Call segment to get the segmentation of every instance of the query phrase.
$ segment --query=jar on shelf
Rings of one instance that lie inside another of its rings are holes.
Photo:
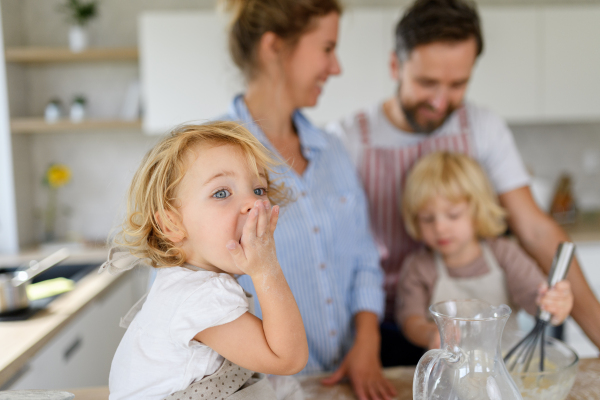
[[[69,115],[71,122],[76,122],[74,123],[81,122],[85,118],[86,114],[86,97],[79,95],[74,98],[71,104],[70,111]]]
[[[59,98],[52,98],[47,104],[44,111],[44,118],[47,123],[52,123],[56,122],[61,118],[63,114],[62,103]]]

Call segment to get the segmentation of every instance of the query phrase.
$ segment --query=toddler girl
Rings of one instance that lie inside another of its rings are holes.
[[[279,214],[279,206],[270,204],[285,201],[285,188],[273,184],[269,175],[273,161],[264,147],[244,128],[232,122],[216,122],[211,124],[179,127],[154,147],[146,156],[134,177],[130,188],[127,217],[115,242],[121,247],[112,249],[104,268],[114,271],[129,269],[142,259],[157,269],[156,278],[142,306],[135,307],[124,320],[131,322],[114,356],[109,377],[110,399],[162,399],[166,398],[205,399],[274,399],[274,391],[264,379],[258,379],[254,372],[283,375],[295,374],[305,367],[308,357],[308,347],[301,316],[277,259],[273,236]],[[262,321],[249,313],[245,292],[232,276],[246,273],[253,281],[263,313]]]
[[[423,157],[413,168],[408,176],[403,197],[403,215],[407,231],[412,237],[423,242],[427,247],[408,256],[402,268],[398,289],[399,296],[396,311],[397,322],[401,325],[406,337],[416,345],[426,348],[438,348],[441,342],[436,324],[429,317],[428,306],[444,300],[478,298],[494,305],[507,304],[513,311],[505,329],[513,332],[517,330],[516,311],[521,307],[534,316],[539,305],[553,315],[552,324],[559,324],[569,315],[573,302],[569,281],[561,281],[548,291],[545,278],[533,260],[513,241],[497,236],[505,231],[505,213],[499,205],[485,174],[479,165],[468,156],[440,151]]]

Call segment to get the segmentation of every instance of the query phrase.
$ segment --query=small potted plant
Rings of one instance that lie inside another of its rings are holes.
[[[60,10],[67,15],[68,20],[71,25],[69,32],[69,45],[72,52],[82,52],[88,45],[88,40],[87,25],[89,21],[97,16],[98,9],[97,5],[98,1],[96,0],[85,1],[81,0],[65,0],[60,6]]]
[[[76,95],[73,100],[70,109],[70,114],[69,114],[71,122],[77,123],[82,121],[86,115],[86,98],[82,95]]]

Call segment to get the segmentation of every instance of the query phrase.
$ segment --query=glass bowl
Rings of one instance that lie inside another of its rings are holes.
[[[575,381],[579,360],[578,356],[573,349],[561,341],[550,337],[545,337],[545,367],[543,372],[539,372],[537,366],[536,361],[539,365],[539,344],[537,347],[532,359],[530,370],[537,372],[510,372],[511,376],[519,389],[524,400],[565,400]],[[503,337],[502,348],[503,355],[511,349],[523,336],[523,334],[513,334],[506,338]]]

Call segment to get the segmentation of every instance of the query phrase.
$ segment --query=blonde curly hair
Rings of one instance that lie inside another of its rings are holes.
[[[488,238],[497,236],[506,230],[506,212],[499,204],[497,197],[484,171],[476,161],[465,155],[447,152],[435,152],[424,157],[417,162],[411,170],[405,185],[401,207],[407,233],[416,240],[422,240],[418,227],[418,212],[435,196],[439,195],[456,202],[465,200],[469,203],[477,236],[481,238]]]
[[[162,221],[170,229],[175,229],[175,224],[167,216],[166,210],[180,216],[176,202],[176,190],[187,170],[186,154],[201,144],[211,146],[230,145],[237,146],[245,156],[250,166],[257,175],[264,171],[267,181],[267,195],[272,204],[284,205],[290,200],[289,191],[283,184],[276,184],[269,176],[275,166],[283,164],[275,160],[270,152],[243,126],[237,123],[226,121],[219,121],[200,125],[184,125],[177,127],[147,153],[135,174],[128,192],[127,215],[119,232],[112,238],[112,244],[127,249],[134,256],[145,259],[154,267],[180,266],[186,261],[184,252],[168,239],[163,232],[158,221]]]

